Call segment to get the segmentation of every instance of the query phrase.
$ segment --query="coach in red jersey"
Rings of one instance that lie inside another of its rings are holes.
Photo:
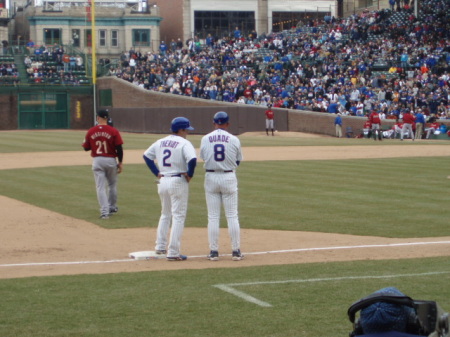
[[[410,113],[409,109],[407,109],[403,114],[403,126],[401,134],[401,140],[403,140],[405,132],[407,131],[409,134],[412,140],[414,141],[414,135],[413,126],[415,123],[415,116]]]
[[[99,110],[96,115],[97,125],[89,129],[82,145],[85,151],[90,151],[93,158],[92,171],[93,169],[96,186],[97,197],[100,207],[100,219],[108,219],[110,215],[117,213],[118,209],[117,204],[117,174],[122,173],[123,149],[122,147],[123,141],[118,130],[112,126],[108,125],[109,114],[107,110]]]

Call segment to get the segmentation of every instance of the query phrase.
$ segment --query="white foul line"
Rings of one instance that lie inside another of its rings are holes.
[[[109,263],[126,262],[137,261],[134,259],[119,259],[118,260],[114,260],[92,261],[88,261],[58,262],[52,262],[32,263],[10,264],[1,264],[0,267],[8,267],[27,266],[32,266],[53,265],[67,265],[88,264],[98,264]]]
[[[425,245],[446,244],[450,244],[450,241],[438,241],[434,242],[414,242],[402,243],[382,244],[366,245],[344,246],[319,247],[313,248],[307,248],[284,250],[280,250],[274,251],[246,253],[246,255],[256,255],[276,253],[298,252],[309,251],[332,250],[350,249],[369,248],[378,248],[395,247],[408,246]]]
[[[366,245],[344,246],[317,247],[309,248],[305,248],[285,250],[280,250],[257,252],[246,252],[245,255],[252,255],[275,254],[280,253],[303,252],[310,251],[333,250],[350,249],[373,248],[380,248],[393,247],[408,246],[427,245],[446,244],[450,244],[450,241],[436,241],[434,242],[418,242],[398,243],[386,244]],[[92,261],[84,261],[52,262],[30,263],[8,264],[0,264],[0,267],[34,266],[47,265],[66,265],[89,264],[114,263],[129,262],[134,262],[139,260],[133,259],[114,259],[116,260]],[[189,259],[198,258],[205,258],[205,255],[198,256],[188,256]],[[222,255],[226,256],[227,254]]]
[[[251,282],[245,283],[241,283],[219,284],[213,286],[238,297],[248,302],[253,303],[262,307],[273,307],[270,303],[259,300],[252,296],[251,296],[244,292],[236,290],[234,287],[241,286],[275,284],[298,283],[310,283],[314,282],[335,281],[349,280],[362,279],[373,279],[394,278],[403,277],[424,276],[446,274],[450,274],[450,271],[443,271],[441,272],[433,272],[410,274],[383,275],[379,276],[349,276],[345,277],[325,278],[302,279],[294,280],[270,281]]]

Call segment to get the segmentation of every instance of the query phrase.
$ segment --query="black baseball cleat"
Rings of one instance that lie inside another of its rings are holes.
[[[213,261],[218,261],[219,259],[219,255],[218,251],[211,250],[209,255],[207,257],[208,260]]]
[[[244,257],[244,256],[241,252],[239,248],[238,250],[234,250],[232,253],[232,260],[235,261],[239,261],[243,259]]]
[[[183,261],[187,260],[187,256],[185,255],[181,255],[180,253],[180,255],[172,257],[167,257],[167,260],[170,261]]]
[[[109,219],[109,215],[108,214],[104,214],[99,217],[99,218],[104,220]]]
[[[110,208],[109,213],[109,215],[113,215],[117,213],[118,211],[118,207],[113,207],[115,208]]]
[[[157,250],[154,252],[158,255],[163,255],[167,254],[167,250]]]

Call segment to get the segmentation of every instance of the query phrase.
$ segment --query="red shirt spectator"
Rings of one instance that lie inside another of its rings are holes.
[[[248,86],[244,91],[243,94],[246,99],[253,98],[253,92],[251,88],[251,87]]]

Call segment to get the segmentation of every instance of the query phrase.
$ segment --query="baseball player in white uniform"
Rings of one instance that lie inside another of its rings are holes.
[[[157,254],[161,255],[166,254],[169,261],[182,261],[187,259],[187,256],[180,254],[181,237],[183,232],[187,210],[189,187],[189,181],[193,178],[197,160],[195,150],[191,142],[186,139],[189,130],[194,130],[187,118],[182,117],[178,117],[172,120],[171,127],[172,134],[153,143],[144,153],[144,159],[147,165],[155,176],[159,177],[158,192],[160,197],[162,209],[157,231],[157,236],[155,249]],[[171,223],[172,225],[169,242],[167,249],[167,238]],[[155,159],[158,165],[155,164]]]
[[[206,171],[204,184],[208,213],[208,236],[210,249],[210,253],[207,258],[212,261],[217,261],[219,258],[219,233],[221,206],[223,205],[228,226],[229,235],[231,240],[232,252],[232,260],[238,261],[244,258],[240,250],[240,226],[238,216],[238,186],[235,171],[242,159],[241,145],[239,139],[227,131],[229,124],[229,118],[226,112],[220,111],[215,114],[213,119],[215,130],[203,137],[201,143],[200,152],[200,156],[204,161],[204,166]]]

